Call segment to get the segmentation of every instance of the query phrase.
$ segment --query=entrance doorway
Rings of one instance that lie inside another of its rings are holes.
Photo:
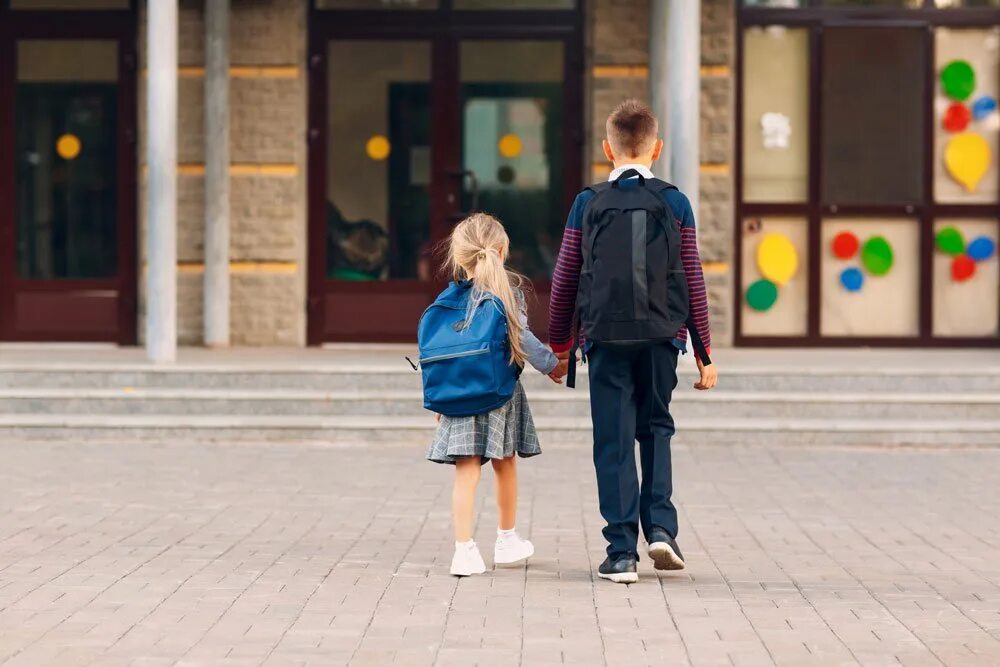
[[[579,10],[440,10],[312,11],[310,71],[310,123],[309,342],[346,341],[413,341],[418,317],[447,279],[439,270],[441,256],[435,252],[454,224],[473,211],[485,211],[502,220],[511,238],[511,265],[531,279],[536,292],[531,307],[540,315],[545,309],[565,214],[580,185],[582,170],[582,52]],[[536,329],[544,328],[544,317],[532,318]]]
[[[0,10],[0,340],[55,341],[107,341],[133,345],[136,336],[135,267],[135,16],[126,2],[122,11],[87,11],[88,2],[80,3],[81,11],[36,10],[49,5],[19,2]],[[116,6],[108,1],[95,6]]]

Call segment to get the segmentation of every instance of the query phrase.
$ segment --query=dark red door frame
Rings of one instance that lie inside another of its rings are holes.
[[[564,117],[564,168],[566,172],[564,197],[567,210],[580,186],[582,171],[583,131],[583,7],[565,11],[457,11],[445,0],[441,10],[311,11],[309,26],[308,286],[307,339],[311,346],[329,341],[326,318],[336,314],[326,312],[326,295],[338,285],[326,278],[326,201],[327,45],[330,39],[402,39],[430,41],[432,48],[431,96],[433,112],[431,164],[430,233],[432,242],[445,238],[462,201],[462,182],[453,174],[461,168],[461,119],[459,73],[459,43],[465,39],[535,39],[558,40],[564,42],[564,108],[573,111]],[[429,298],[438,285],[413,281],[392,281],[350,285],[352,289],[377,294],[405,291],[420,292]],[[373,335],[381,340],[377,324],[373,322]],[[538,284],[538,290],[548,292],[548,284]]]
[[[924,0],[922,8],[823,8],[821,0],[809,0],[803,9],[771,9],[759,7],[737,8],[735,78],[735,192],[734,279],[733,301],[735,344],[741,346],[880,346],[991,347],[1000,346],[1000,337],[933,337],[933,224],[935,219],[946,217],[992,218],[1000,223],[1000,204],[936,204],[933,191],[935,114],[931,112],[936,88],[933,27],[988,27],[1000,25],[1000,9],[984,8],[956,9],[936,9],[932,0]],[[927,111],[921,139],[924,143],[924,199],[920,204],[903,206],[835,206],[821,203],[822,161],[820,134],[821,112],[821,43],[824,26],[869,26],[918,28],[926,31],[925,106]],[[873,216],[915,219],[920,226],[918,335],[911,337],[831,337],[820,334],[820,269],[822,220],[829,218],[858,218]],[[804,28],[809,31],[810,81],[809,85],[808,200],[800,203],[748,203],[743,201],[743,140],[744,30],[749,27],[770,25]],[[742,240],[744,223],[749,218],[766,215],[803,217],[808,223],[808,273],[807,334],[803,336],[750,336],[742,334],[743,285],[742,280]]]
[[[56,333],[25,330],[16,321],[16,299],[19,292],[61,292],[114,289],[117,293],[117,330],[113,342],[125,345],[136,344],[137,310],[137,220],[136,205],[137,185],[136,14],[134,10],[107,11],[31,11],[7,9],[5,1],[0,8],[0,145],[7,146],[6,154],[0,155],[0,340],[42,341],[47,340],[108,340],[106,336],[96,336],[87,332],[74,331],[71,319],[61,324]],[[118,42],[117,163],[118,176],[117,231],[118,275],[113,279],[89,280],[23,280],[18,278],[16,264],[16,213],[15,134],[16,42],[21,39],[112,39]],[[58,322],[61,313],[53,312],[52,319]]]

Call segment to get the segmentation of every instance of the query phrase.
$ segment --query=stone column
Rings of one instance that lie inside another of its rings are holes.
[[[229,274],[230,244],[229,114],[229,0],[205,0],[205,204],[204,239],[204,297],[203,301],[204,345],[211,347],[227,347],[230,341],[230,278]]]
[[[155,363],[169,363],[175,361],[177,342],[177,115],[178,61],[178,0],[152,0],[148,4],[147,21],[148,78],[147,121],[147,163],[146,304],[146,345],[148,358]]]
[[[700,34],[701,0],[651,0],[650,56],[650,78],[653,108],[660,121],[665,147],[660,159],[654,167],[657,174],[673,183],[687,195],[697,217],[699,200],[700,94]]]

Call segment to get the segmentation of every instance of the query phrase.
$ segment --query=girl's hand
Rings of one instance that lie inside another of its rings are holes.
[[[441,414],[437,414],[436,412],[435,417],[435,421],[439,423],[440,423],[441,418]]]
[[[558,384],[563,384],[563,378],[568,374],[568,366],[569,360],[565,358],[563,359],[559,359],[558,363],[548,375],[549,378],[554,382]]]

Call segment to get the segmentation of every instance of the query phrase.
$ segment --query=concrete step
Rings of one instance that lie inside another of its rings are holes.
[[[308,416],[312,417],[381,415],[418,416],[425,414],[418,391],[385,390],[326,391],[294,389],[205,389],[154,387],[150,388],[50,388],[0,389],[0,414],[215,415]],[[721,390],[698,392],[683,386],[674,393],[672,411],[678,419],[732,418],[885,419],[990,419],[1000,417],[1000,393],[974,393],[802,392],[756,392]],[[528,391],[532,409],[536,417],[586,417],[590,415],[589,395],[586,389],[546,388]]]
[[[11,440],[71,439],[75,441],[127,441],[145,444],[181,442],[304,442],[328,445],[397,445],[425,447],[432,436],[435,421],[429,416],[335,416],[331,417],[285,416],[151,415],[9,414],[0,416],[0,438]],[[735,443],[748,444],[900,446],[1000,446],[1000,420],[782,419],[693,418],[678,421],[679,433],[676,442],[692,446]],[[570,445],[589,448],[591,425],[587,419],[540,417],[537,421],[543,444]]]
[[[419,391],[420,375],[406,368],[401,358],[399,364],[311,366],[216,366],[201,364],[153,368],[145,364],[74,365],[56,364],[50,366],[6,364],[0,365],[0,389],[49,388],[112,389],[149,388],[305,390],[335,392],[363,390],[370,391]],[[909,393],[1000,392],[1000,369],[995,367],[915,368],[876,368],[777,365],[723,368],[718,390],[788,392],[904,392]],[[528,391],[555,388],[548,378],[529,370],[522,378]],[[681,385],[690,385],[694,380],[693,368],[686,362],[680,370]],[[587,386],[586,367],[580,367],[579,386]]]

